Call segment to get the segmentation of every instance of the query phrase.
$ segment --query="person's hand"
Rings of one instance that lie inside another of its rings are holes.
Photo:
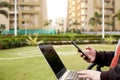
[[[83,54],[79,54],[82,56],[80,57],[84,57],[82,58],[88,62],[92,62],[90,63],[94,62],[96,55],[96,50],[93,48],[89,46],[88,45],[84,51],[84,52],[89,58],[88,60]]]
[[[101,80],[100,77],[101,72],[93,70],[85,70],[83,71],[78,71],[79,78],[87,79],[94,80]]]

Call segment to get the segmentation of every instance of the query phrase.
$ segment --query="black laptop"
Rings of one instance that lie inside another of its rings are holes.
[[[78,78],[78,75],[76,70],[67,70],[63,63],[56,52],[54,48],[51,44],[47,44],[43,45],[38,45],[39,48],[41,52],[45,58],[51,68],[55,75],[57,79],[58,80],[84,80],[86,79],[82,79]]]

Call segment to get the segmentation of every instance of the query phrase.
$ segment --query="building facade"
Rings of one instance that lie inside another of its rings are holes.
[[[78,0],[68,0],[68,7],[67,20],[67,25],[68,29],[73,29],[75,27],[71,25],[73,24],[73,23],[77,21],[77,23],[80,23],[81,21],[81,9],[80,5],[81,7],[80,2],[82,1]],[[79,25],[76,27],[79,28],[81,26]]]
[[[4,1],[9,2],[11,4],[11,8],[8,10],[9,16],[10,17],[6,18],[2,15],[0,15],[2,18],[2,22],[0,20],[0,23],[3,23],[6,24],[6,29],[9,30],[14,30],[15,16],[16,14],[16,20],[17,26],[16,24],[17,28],[17,29],[21,29],[25,30],[25,29],[29,30],[30,28],[30,30],[35,29],[42,29],[43,27],[44,21],[47,20],[47,10],[46,5],[47,7],[46,0],[16,0],[16,4],[15,5],[15,0],[1,0]]]
[[[94,13],[97,12],[100,14],[102,14],[102,0],[68,0],[68,14],[67,23],[68,29],[74,28],[78,28],[80,30],[86,30],[84,31],[94,30],[94,27],[89,24],[89,20],[93,17],[94,17]],[[120,0],[104,0],[104,14],[105,18],[104,16],[105,23],[104,21],[105,25],[105,30],[109,30],[107,31],[114,30],[120,30],[119,24],[119,20],[118,22],[114,17],[114,16],[120,9]],[[75,20],[78,23],[80,23],[74,27],[75,26],[71,25],[71,23],[72,25]],[[102,25],[99,25],[98,30],[101,30],[102,29]],[[101,21],[102,23],[102,19],[101,17]]]

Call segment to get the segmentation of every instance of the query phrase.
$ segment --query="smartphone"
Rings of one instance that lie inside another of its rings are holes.
[[[90,58],[80,49],[74,41],[70,42],[77,48],[79,52],[83,54],[88,60]]]

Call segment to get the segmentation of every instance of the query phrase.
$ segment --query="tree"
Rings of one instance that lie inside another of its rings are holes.
[[[56,33],[64,33],[65,35],[65,28],[64,23],[64,19],[59,19],[61,20],[56,20],[55,22],[55,26],[57,26],[56,31]]]
[[[116,13],[114,17],[116,17],[119,22],[120,20],[120,11],[119,9],[118,13]]]
[[[71,25],[76,26],[74,27],[76,32],[77,30],[78,32],[78,26],[81,24],[76,20],[74,21],[73,21]]]
[[[0,27],[0,35],[2,31],[6,28],[5,25],[6,24],[1,24]]]
[[[120,23],[120,11],[119,9],[118,13],[117,13],[112,17],[116,18]]]
[[[116,24],[112,21],[111,23],[104,23],[112,27],[112,31],[116,30],[115,29],[114,25]]]
[[[48,26],[51,25],[52,21],[51,19],[49,20],[44,21],[44,26]]]
[[[5,15],[3,16],[8,17],[8,12],[2,8],[10,8],[11,5],[8,3],[0,0],[0,14]]]
[[[94,27],[95,31],[97,31],[98,25],[102,24],[101,23],[100,18],[103,16],[101,15],[96,12],[94,13],[94,17],[90,18],[89,23],[91,25]]]

